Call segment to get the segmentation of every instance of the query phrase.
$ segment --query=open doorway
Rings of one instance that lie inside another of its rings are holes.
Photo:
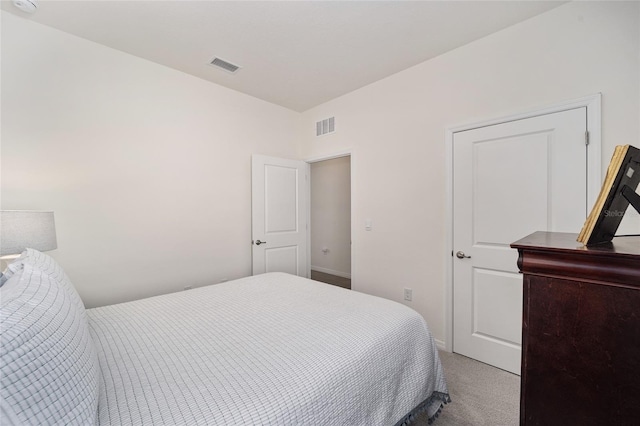
[[[311,279],[339,286],[347,289],[351,289],[351,155],[334,158],[310,163],[310,243]]]

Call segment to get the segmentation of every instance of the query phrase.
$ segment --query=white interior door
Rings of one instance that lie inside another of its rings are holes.
[[[252,275],[268,272],[283,272],[306,277],[308,273],[307,262],[307,212],[308,186],[306,182],[308,178],[308,164],[302,161],[255,155],[252,159]]]
[[[454,332],[453,348],[456,352],[520,375],[522,308],[522,278],[517,269],[517,252],[509,247],[511,243],[535,231],[579,232],[587,214],[587,184],[586,107],[454,133],[453,142],[453,266]]]

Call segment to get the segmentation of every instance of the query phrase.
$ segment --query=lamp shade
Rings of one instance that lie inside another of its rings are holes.
[[[19,254],[26,248],[30,248],[42,251],[52,250],[57,248],[56,236],[53,212],[39,211],[2,210],[0,213],[0,256]]]

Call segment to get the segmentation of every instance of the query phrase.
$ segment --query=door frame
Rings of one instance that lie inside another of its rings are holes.
[[[353,290],[355,281],[354,266],[353,233],[354,231],[353,197],[354,185],[353,179],[354,173],[354,160],[353,149],[348,149],[333,153],[309,158],[303,160],[309,165],[309,170],[312,163],[350,156],[350,189],[351,193],[350,200],[350,215],[351,233],[350,237],[351,245],[350,249],[351,263],[351,287]],[[309,195],[307,199],[307,276],[311,278],[311,239],[310,235],[311,229],[311,188],[311,173],[309,172],[308,175],[309,177],[306,182],[307,187],[306,190]]]
[[[530,118],[564,111],[577,108],[586,107],[587,119],[587,129],[589,136],[589,148],[587,152],[587,214],[597,198],[602,182],[601,156],[602,152],[601,141],[601,94],[597,93],[589,96],[557,103],[544,107],[529,109],[510,115],[449,127],[445,130],[446,158],[446,190],[445,277],[444,308],[445,320],[445,335],[444,350],[451,353],[453,349],[453,323],[454,319],[453,296],[453,204],[453,141],[455,133],[498,124]]]

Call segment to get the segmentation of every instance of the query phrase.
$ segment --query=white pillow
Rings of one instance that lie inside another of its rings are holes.
[[[67,275],[62,268],[53,258],[48,255],[31,248],[27,248],[17,259],[8,266],[5,275],[8,280],[17,270],[21,270],[25,264],[29,264],[36,269],[58,282],[69,295],[72,300],[78,307],[83,317],[87,322],[84,303]]]
[[[100,374],[97,355],[91,339],[85,315],[67,289],[54,279],[25,262],[21,271],[14,272],[11,277],[0,289],[0,399],[3,413],[25,425],[59,424],[64,425],[91,425],[96,423]]]

